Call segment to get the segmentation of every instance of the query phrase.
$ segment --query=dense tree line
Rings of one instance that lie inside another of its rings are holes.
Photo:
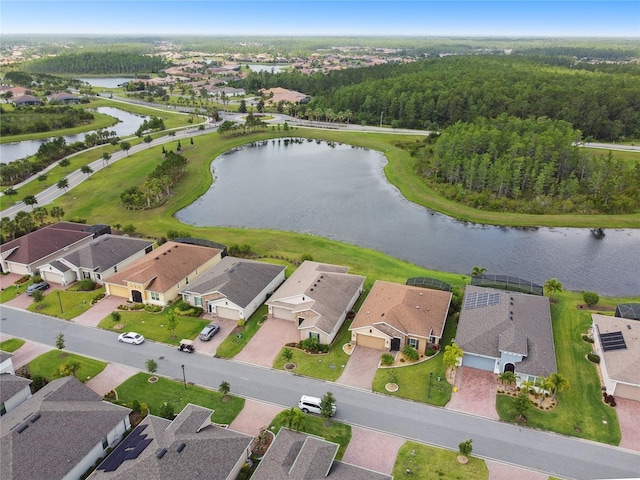
[[[171,194],[172,188],[184,175],[185,169],[188,162],[187,158],[179,154],[169,151],[164,154],[161,162],[148,177],[144,185],[144,191],[136,186],[130,188],[124,191],[120,196],[122,205],[127,209],[133,209],[152,208],[162,204]]]
[[[445,130],[432,145],[427,144],[411,152],[417,159],[417,172],[445,196],[478,208],[501,211],[514,211],[526,213],[628,213],[640,211],[640,164],[613,160],[612,156],[593,155],[576,145],[582,135],[567,122],[545,118],[523,120],[503,114],[495,119],[478,118],[472,123],[459,122]]]
[[[19,107],[12,111],[6,112],[0,106],[0,135],[13,135],[29,133],[45,132],[74,127],[90,123],[94,120],[93,114],[89,110],[67,106],[49,107]]]
[[[353,112],[354,123],[378,124],[382,116],[385,124],[395,127],[426,129],[441,129],[460,121],[469,122],[478,117],[495,117],[504,113],[524,119],[531,117],[546,117],[568,121],[585,136],[605,140],[617,140],[623,137],[640,138],[640,77],[621,73],[590,72],[565,66],[551,66],[536,57],[490,56],[451,56],[405,64],[386,64],[368,68],[350,69],[323,74],[305,75],[298,73],[271,73],[267,71],[252,73],[242,82],[248,91],[279,86],[296,90],[313,96],[307,108]]]
[[[105,51],[103,52],[89,52],[66,54],[38,59],[24,64],[23,69],[28,72],[34,72],[56,74],[127,74],[159,72],[170,65],[162,58],[121,51]]]
[[[31,212],[23,211],[17,212],[14,218],[4,217],[0,218],[0,243],[4,243],[36,230],[48,223],[55,221],[60,221],[65,214],[64,210],[60,207],[55,206],[49,208],[42,206],[36,206]]]

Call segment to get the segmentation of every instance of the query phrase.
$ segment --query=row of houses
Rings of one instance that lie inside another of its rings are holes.
[[[42,105],[45,103],[42,99],[31,94],[31,90],[23,87],[13,87],[6,85],[0,85],[0,95],[2,95],[6,98],[8,102],[12,103],[16,106],[37,106]],[[46,100],[51,104],[77,104],[81,103],[82,99],[81,97],[67,92],[60,92],[52,94],[46,96]]]

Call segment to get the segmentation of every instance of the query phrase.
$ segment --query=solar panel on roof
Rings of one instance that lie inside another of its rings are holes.
[[[464,305],[464,309],[472,309],[496,305],[500,303],[500,293],[476,292],[470,292],[465,298]]]
[[[117,470],[117,469],[125,460],[137,458],[140,454],[152,441],[152,439],[147,438],[147,435],[141,433],[146,429],[147,425],[139,425],[136,429],[124,439],[100,465],[98,469],[108,472]]]
[[[623,336],[621,331],[616,332],[605,333],[600,335],[601,340],[603,349],[605,352],[617,350],[626,349],[626,344]]]

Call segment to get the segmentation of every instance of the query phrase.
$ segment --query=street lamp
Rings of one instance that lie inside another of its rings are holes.
[[[431,397],[431,393],[430,395],[432,380],[433,372],[430,372],[429,375],[428,396],[428,399],[432,398]]]
[[[186,386],[185,368],[185,365],[183,364],[181,365],[182,369],[183,377],[184,389],[186,390],[187,387]]]
[[[383,112],[385,111],[381,111],[380,118],[380,128],[382,128],[383,116]]]
[[[65,313],[64,312],[63,309],[60,295],[60,291],[58,289],[57,294],[59,302],[60,310],[61,310],[61,314]]]

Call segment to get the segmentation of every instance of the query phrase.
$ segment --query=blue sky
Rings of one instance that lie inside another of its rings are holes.
[[[54,1],[2,0],[0,11],[0,32],[5,33],[118,34],[279,35],[344,35],[453,36],[640,37],[640,0],[612,1],[525,1],[513,0],[491,1],[425,1],[353,0],[331,1],[312,0],[280,1],[209,0],[205,1],[177,0],[109,0],[103,1],[81,0]]]

